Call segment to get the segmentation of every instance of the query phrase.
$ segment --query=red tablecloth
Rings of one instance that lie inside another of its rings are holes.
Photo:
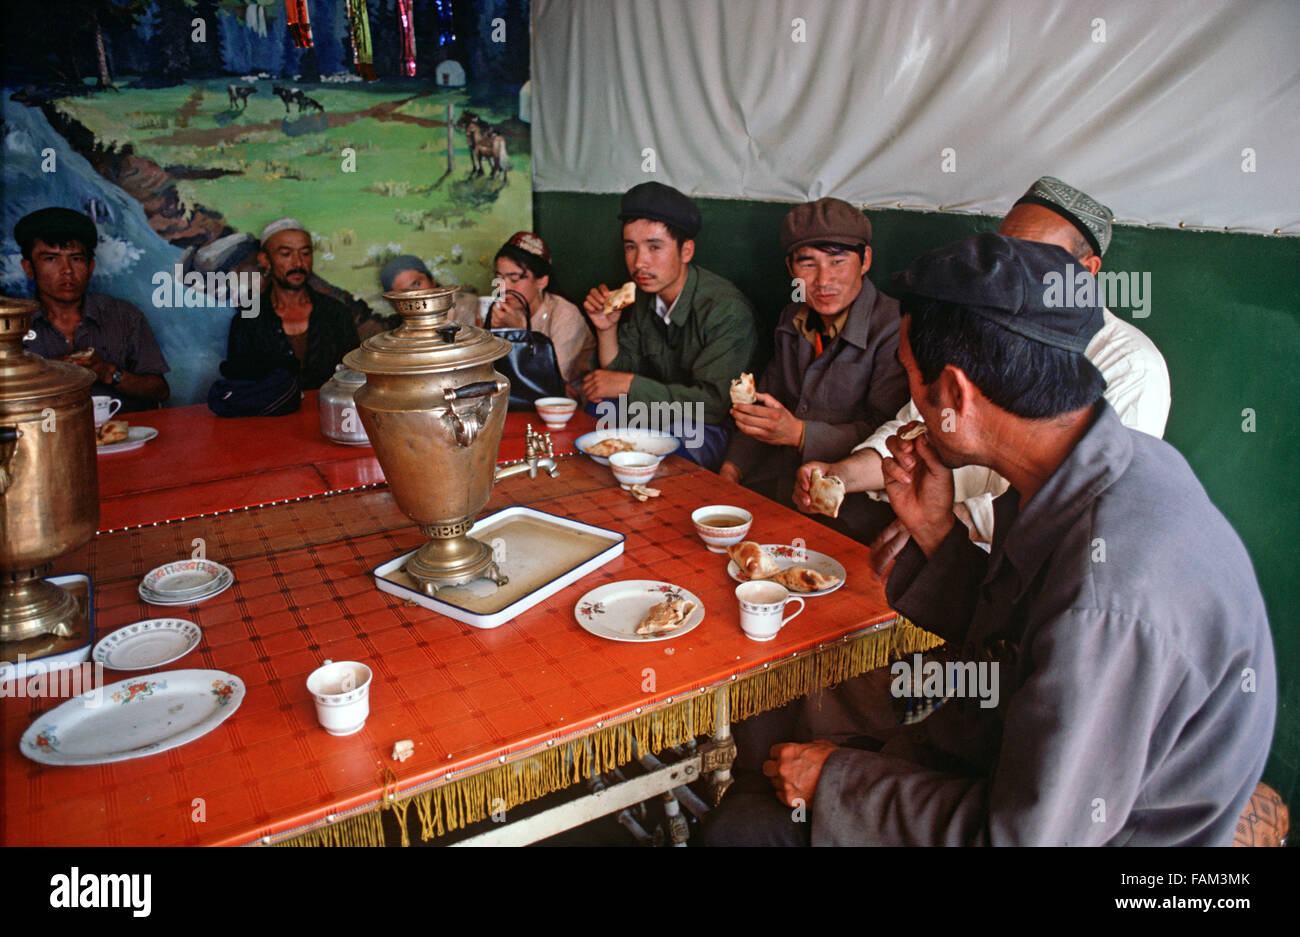
[[[219,419],[204,404],[129,415],[131,424],[157,428],[159,435],[137,451],[99,455],[98,463],[101,509],[99,530],[110,531],[365,487],[385,480],[371,447],[339,445],[321,435],[317,392],[308,392],[299,412],[282,417]],[[523,459],[526,424],[545,432],[541,419],[533,412],[509,412],[497,462]],[[596,428],[596,419],[579,410],[564,429],[550,433],[556,457],[574,453],[574,439]]]
[[[387,768],[399,798],[417,787],[493,769],[502,760],[599,727],[600,723],[731,683],[738,676],[813,650],[877,622],[892,620],[880,586],[867,571],[867,549],[812,520],[673,457],[663,464],[662,498],[639,504],[614,485],[608,470],[583,457],[564,460],[559,477],[511,478],[495,486],[488,511],[520,503],[626,534],[625,554],[493,631],[476,629],[376,590],[370,570],[419,543],[421,537],[382,487],[99,535],[87,547],[58,561],[56,572],[87,571],[93,576],[100,634],[140,619],[172,614],[198,622],[203,637],[198,649],[160,670],[208,668],[232,672],[248,686],[244,704],[216,730],[180,748],[130,761],[87,767],[51,767],[29,761],[18,751],[21,732],[60,703],[60,699],[0,699],[0,816],[3,844],[240,844],[292,830],[380,800]],[[703,504],[733,503],[754,512],[753,540],[785,544],[803,537],[808,548],[835,556],[850,572],[842,590],[817,598],[770,643],[744,638],[725,557],[707,551],[694,534],[689,513]],[[599,585],[625,579],[656,579],[685,585],[706,607],[705,622],[688,634],[664,642],[627,644],[603,640],[580,629],[573,614],[578,598]],[[369,721],[359,734],[337,739],[319,729],[305,676],[325,659],[365,661],[374,671]],[[142,575],[155,565],[189,555],[195,537],[205,538],[208,555],[234,570],[235,587],[195,607],[166,609],[145,605],[135,591]],[[413,739],[417,755],[403,764],[388,758],[395,740]],[[107,671],[108,683],[132,675]]]

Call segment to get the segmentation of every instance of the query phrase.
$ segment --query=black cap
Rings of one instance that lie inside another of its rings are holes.
[[[97,244],[97,230],[93,221],[86,215],[68,208],[52,207],[30,213],[19,220],[14,229],[14,239],[25,253],[37,238],[49,244],[56,245],[75,240],[81,243],[92,254]]]
[[[619,217],[621,221],[637,218],[644,218],[661,222],[679,229],[688,238],[693,238],[701,227],[701,215],[694,200],[672,187],[656,182],[646,182],[629,189],[622,197]]]
[[[1082,353],[1104,322],[1095,279],[1069,252],[1059,246],[1011,238],[992,233],[983,233],[926,253],[890,279],[901,296],[958,305],[1024,337],[1051,346]]]

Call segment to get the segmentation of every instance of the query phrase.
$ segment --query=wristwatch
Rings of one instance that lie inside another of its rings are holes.
[[[110,385],[115,386],[119,384],[123,379],[125,375],[125,372],[115,366],[109,381]]]

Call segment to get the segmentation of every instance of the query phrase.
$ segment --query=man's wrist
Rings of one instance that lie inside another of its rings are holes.
[[[946,526],[942,521],[933,526],[929,525],[917,531],[911,531],[912,538],[928,559],[933,555],[948,537],[958,521],[955,515],[949,510]]]

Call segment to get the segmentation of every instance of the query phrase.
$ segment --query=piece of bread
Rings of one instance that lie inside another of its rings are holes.
[[[922,422],[899,434],[901,440],[908,441],[913,440],[928,432],[928,426]]]
[[[109,420],[104,423],[97,432],[96,437],[97,445],[108,445],[124,441],[129,437],[129,425],[126,421],[118,420]]]
[[[768,579],[781,571],[775,559],[756,542],[746,541],[726,548],[729,556],[736,564],[742,574],[749,579]]]
[[[636,628],[636,635],[654,635],[674,630],[682,625],[695,607],[694,603],[682,598],[670,599],[651,607],[642,621]]]
[[[824,515],[832,517],[838,517],[838,511],[845,496],[845,484],[839,477],[831,475],[823,475],[819,468],[813,468],[810,477],[810,497],[813,510]]]
[[[792,566],[771,577],[770,581],[781,584],[791,591],[804,593],[824,590],[832,587],[841,581],[838,577],[822,573],[816,570],[803,566]]]
[[[629,489],[633,497],[639,502],[643,502],[651,498],[659,497],[662,492],[658,489],[639,484],[635,484]]]
[[[636,294],[636,287],[634,282],[630,281],[623,285],[620,289],[610,292],[604,303],[602,314],[607,315],[631,305],[635,302]]]
[[[756,402],[756,389],[753,374],[744,371],[739,378],[732,380],[730,387],[730,397],[733,404],[752,404]]]
[[[618,452],[635,450],[635,443],[614,437],[610,437],[588,446],[587,453],[602,457],[607,457]]]

